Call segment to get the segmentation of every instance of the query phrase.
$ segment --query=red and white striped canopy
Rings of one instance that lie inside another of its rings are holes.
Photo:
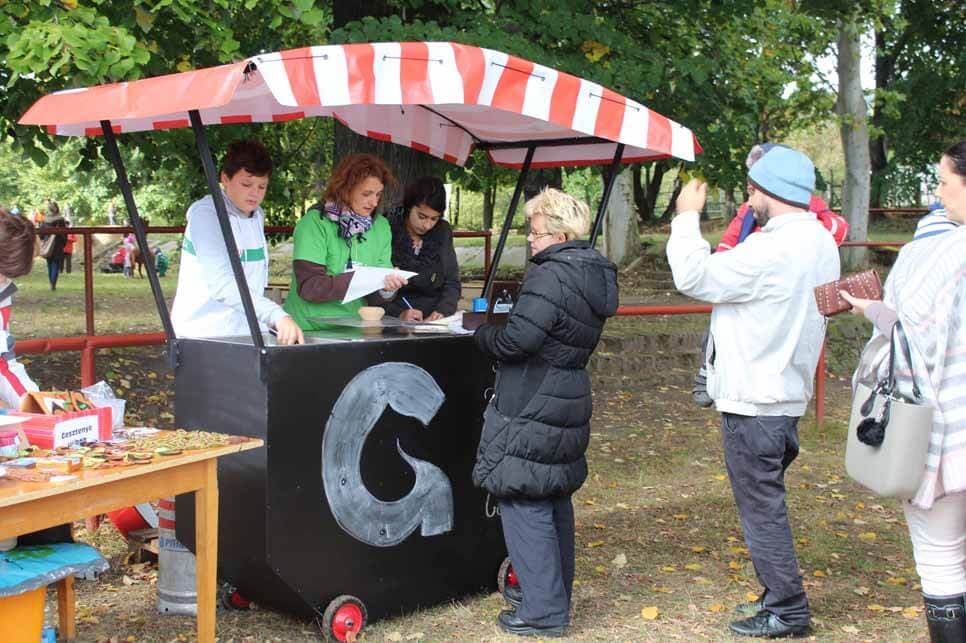
[[[494,164],[521,168],[528,144],[555,140],[556,144],[536,148],[533,167],[588,165],[611,161],[618,142],[626,145],[623,161],[627,163],[674,157],[690,161],[702,150],[691,130],[632,100],[592,82],[497,51],[447,42],[393,42],[309,47],[259,55],[232,64],[135,81],[55,92],[38,100],[23,116],[19,123],[45,126],[51,133],[70,136],[101,134],[101,120],[109,120],[117,133],[187,127],[189,110],[198,110],[205,124],[276,122],[315,116],[331,116],[361,135],[408,146],[462,166],[475,145],[486,147]],[[560,145],[561,139],[586,139]]]

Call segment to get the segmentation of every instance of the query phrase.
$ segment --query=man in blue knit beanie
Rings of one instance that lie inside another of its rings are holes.
[[[784,472],[799,454],[797,427],[812,395],[813,378],[824,338],[825,321],[817,309],[812,288],[839,278],[839,258],[835,240],[808,209],[815,182],[814,165],[802,152],[776,145],[749,169],[750,204],[761,230],[728,252],[711,254],[709,244],[700,236],[699,213],[704,206],[707,186],[697,180],[687,184],[678,196],[667,252],[676,287],[685,295],[714,304],[705,364],[708,393],[722,417],[722,439],[726,464],[744,535],[763,593],[757,601],[737,606],[742,617],[729,625],[732,633],[768,638],[806,635],[810,630],[810,609],[801,579],[785,499]]]

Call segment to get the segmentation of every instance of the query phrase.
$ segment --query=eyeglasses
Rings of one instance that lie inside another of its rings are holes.
[[[551,236],[556,233],[550,232],[538,232],[530,231],[528,236],[535,239],[540,238],[546,236]]]

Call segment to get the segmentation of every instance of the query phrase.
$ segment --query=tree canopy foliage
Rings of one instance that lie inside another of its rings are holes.
[[[74,206],[95,215],[104,209],[97,202],[115,192],[100,156],[100,139],[55,140],[40,128],[16,126],[16,120],[40,95],[65,88],[134,79],[223,63],[256,53],[314,44],[398,40],[451,40],[500,50],[598,82],[634,98],[695,130],[704,150],[694,170],[728,192],[743,189],[746,151],[755,141],[778,140],[831,119],[835,91],[817,79],[815,61],[835,40],[834,21],[844,4],[825,0],[736,0],[725,3],[714,0],[383,0],[375,12],[362,3],[333,29],[334,3],[311,0],[135,0],[130,3],[69,0],[11,1],[0,3],[0,36],[6,47],[0,66],[0,142],[3,160],[15,165],[0,173],[0,200],[13,188],[28,202],[62,192],[58,177],[84,173],[90,206]],[[849,5],[877,28],[877,45],[883,72],[875,97],[873,144],[885,149],[883,172],[918,171],[934,161],[943,140],[963,132],[964,28],[955,0],[867,0]],[[265,205],[272,221],[292,221],[329,170],[334,152],[332,123],[322,118],[276,125],[209,128],[212,148],[219,151],[231,139],[255,135],[269,146],[278,164]],[[163,219],[178,221],[189,201],[204,192],[205,185],[190,132],[177,130],[125,136],[121,142],[137,190],[157,195],[150,208]],[[448,168],[450,178],[473,190],[485,191],[513,179],[513,173],[497,170],[476,155],[466,169]],[[638,173],[638,205],[644,217],[653,217],[656,192],[675,163],[663,160]],[[35,171],[29,164],[45,165],[49,159],[54,170]],[[24,179],[10,176],[28,169],[35,174]]]

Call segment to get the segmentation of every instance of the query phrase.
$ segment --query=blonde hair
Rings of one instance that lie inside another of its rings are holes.
[[[548,187],[525,203],[525,212],[528,219],[532,219],[536,216],[544,216],[547,232],[564,234],[569,241],[586,235],[590,226],[590,216],[589,207],[584,202],[556,189]]]

